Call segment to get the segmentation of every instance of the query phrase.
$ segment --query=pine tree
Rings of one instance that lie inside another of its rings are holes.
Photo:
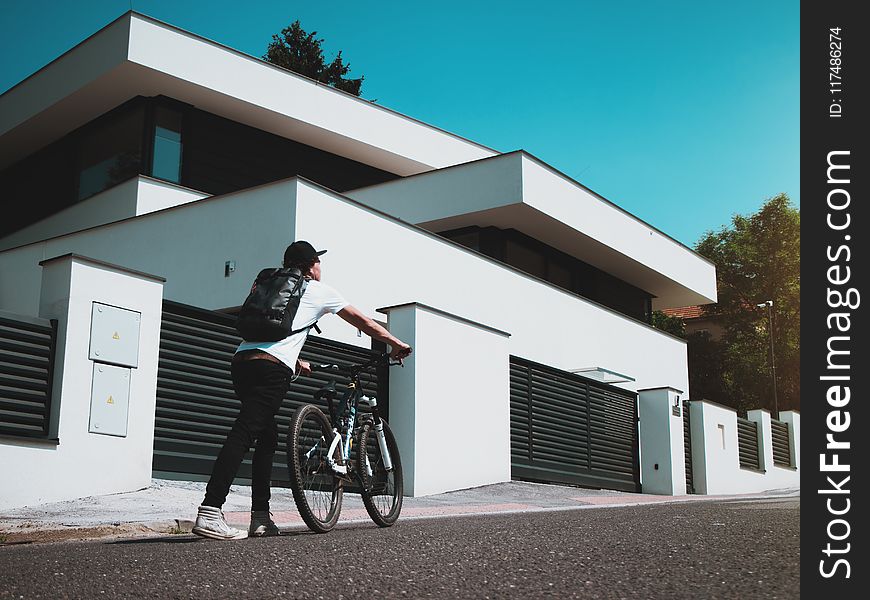
[[[323,39],[318,39],[316,30],[308,34],[302,27],[298,19],[279,33],[274,35],[263,58],[269,62],[359,97],[364,77],[346,78],[351,66],[343,61],[341,50],[330,63],[326,63],[322,47]]]

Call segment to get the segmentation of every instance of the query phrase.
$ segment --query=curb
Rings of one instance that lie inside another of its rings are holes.
[[[504,510],[492,510],[493,504],[442,506],[429,507],[431,514],[411,514],[401,517],[402,521],[428,520],[461,517],[561,512],[581,510],[619,508],[658,505],[666,505],[693,502],[779,500],[800,499],[800,490],[789,490],[784,493],[766,493],[735,495],[652,496],[624,501],[618,496],[579,496],[572,499],[584,504],[547,507],[513,503],[503,503]],[[27,525],[9,529],[0,529],[0,546],[39,543],[54,543],[116,539],[131,539],[180,535],[192,535],[193,520],[178,518],[144,522],[114,522],[110,524],[83,526],[69,526],[29,521]],[[276,523],[283,533],[307,530],[307,526],[300,521]],[[367,516],[339,520],[338,527],[371,523]],[[231,519],[234,525],[239,526],[239,519]],[[413,507],[417,510],[427,510],[426,507]],[[612,498],[616,501],[602,500]]]

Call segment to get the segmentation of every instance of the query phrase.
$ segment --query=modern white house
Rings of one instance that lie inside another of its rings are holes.
[[[685,342],[648,325],[652,310],[716,302],[715,266],[680,243],[523,150],[502,153],[135,12],[130,11],[0,96],[0,396],[0,508],[146,487],[152,476],[204,479],[237,407],[226,367],[236,343],[231,321],[258,270],[278,264],[288,243],[302,238],[323,249],[324,280],[416,349],[404,367],[372,375],[371,387],[384,398],[403,458],[407,494],[422,495],[521,478],[666,494],[686,494],[692,464],[703,493],[798,486],[799,414],[785,415],[789,464],[767,457],[728,484],[715,483],[712,454],[724,449],[723,464],[739,470],[737,430],[720,439],[715,421],[732,418],[719,410],[683,410],[689,391]],[[324,319],[303,353],[351,362],[372,352],[371,341],[338,318]],[[284,421],[322,382],[299,380],[279,416]],[[771,417],[758,414],[757,445],[763,458],[772,446]],[[281,481],[283,465],[276,463],[274,481]]]

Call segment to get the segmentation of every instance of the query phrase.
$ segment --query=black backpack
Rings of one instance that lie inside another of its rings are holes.
[[[307,286],[307,281],[298,268],[268,268],[262,270],[257,276],[248,295],[243,304],[237,319],[236,328],[245,341],[277,341],[313,327],[318,330],[316,322],[298,330],[292,330],[293,320],[297,312],[301,298]]]

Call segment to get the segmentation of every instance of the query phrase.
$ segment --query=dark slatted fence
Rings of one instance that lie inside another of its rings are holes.
[[[595,380],[512,356],[510,360],[510,403],[512,476],[518,479],[569,483],[612,489],[640,491],[639,475],[636,394]]]
[[[240,339],[234,328],[234,316],[165,300],[161,331],[153,467],[156,476],[196,479],[206,479],[223,442],[236,417],[240,404],[233,391],[230,373],[230,361]],[[275,457],[272,483],[286,482],[288,478],[285,453],[287,432],[293,412],[301,403],[317,403],[313,398],[314,392],[334,377],[341,393],[347,380],[343,374],[330,375],[316,373],[310,377],[299,377],[292,385],[277,416],[279,428],[279,450]],[[333,362],[343,364],[362,362],[372,356],[372,351],[310,335],[300,357],[313,363]],[[363,375],[364,390],[377,396],[382,412],[388,411],[386,368],[377,375],[373,373]],[[237,473],[240,480],[250,479],[250,452]]]
[[[686,479],[687,493],[691,494],[695,493],[693,485],[692,453],[691,438],[690,413],[690,403],[687,399],[682,402],[683,416],[684,444],[685,468],[685,475]]]
[[[15,315],[3,311],[0,315],[0,434],[28,438],[47,438],[50,431],[52,380],[58,321]]]
[[[775,465],[788,467],[792,466],[791,461],[789,428],[787,423],[776,420],[771,420],[772,437],[773,459]]]
[[[739,461],[740,467],[755,469],[759,469],[760,465],[758,449],[758,438],[757,423],[741,417],[737,417],[738,439]]]

